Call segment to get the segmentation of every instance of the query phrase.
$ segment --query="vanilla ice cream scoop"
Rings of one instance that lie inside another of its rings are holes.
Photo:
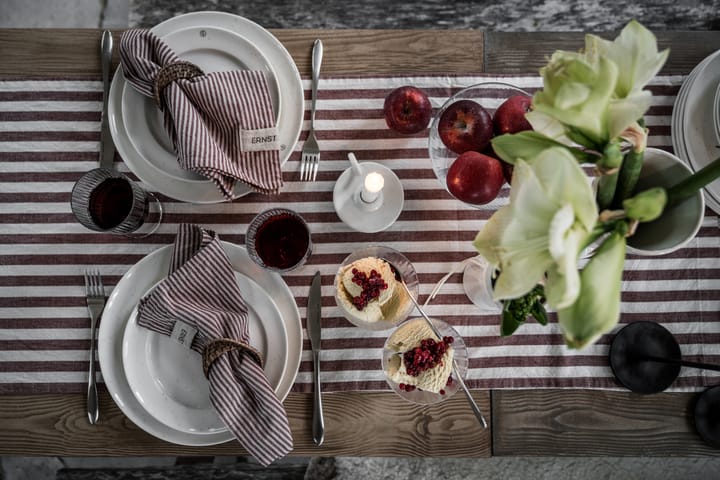
[[[407,311],[409,299],[404,289],[398,284],[391,266],[385,261],[376,257],[363,257],[341,268],[336,278],[337,298],[341,307],[352,320],[369,323],[376,323],[384,321],[395,321],[398,317],[399,313]]]
[[[386,373],[389,379],[397,384],[410,385],[429,392],[441,393],[447,385],[452,372],[454,349],[436,336],[424,319],[415,319],[409,321],[401,326],[392,334],[385,347],[398,353],[389,358],[386,367]],[[410,352],[410,359],[415,358],[432,357],[435,362],[435,367],[422,369],[417,373],[418,368],[414,361],[406,359],[406,352]],[[446,350],[439,356],[437,348],[438,343],[443,343]]]

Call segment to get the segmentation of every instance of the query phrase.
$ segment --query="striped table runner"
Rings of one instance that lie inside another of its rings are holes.
[[[414,264],[419,276],[421,301],[456,263],[475,254],[470,242],[492,212],[507,201],[507,187],[496,201],[480,209],[467,208],[451,198],[434,176],[428,156],[426,133],[405,137],[386,129],[382,109],[384,98],[392,88],[410,83],[426,90],[436,108],[458,89],[481,81],[502,80],[530,89],[540,87],[540,77],[498,77],[493,76],[325,77],[321,80],[317,118],[322,158],[317,182],[307,183],[298,181],[300,151],[307,129],[283,170],[284,188],[275,197],[253,194],[231,203],[198,206],[163,198],[166,215],[158,233],[145,240],[134,240],[86,231],[71,216],[69,202],[71,186],[83,173],[97,165],[100,133],[101,85],[99,81],[56,80],[40,81],[0,81],[0,393],[84,392],[90,331],[81,272],[88,266],[100,268],[109,293],[128,268],[150,252],[173,242],[179,222],[192,222],[217,231],[223,240],[242,244],[247,225],[256,213],[271,206],[288,206],[305,216],[313,233],[314,251],[307,266],[284,277],[297,301],[304,322],[309,287],[315,270],[322,271],[323,315],[322,385],[326,392],[346,390],[388,390],[381,369],[381,348],[389,332],[368,332],[348,324],[334,303],[332,284],[336,268],[352,250],[370,244],[382,244],[403,252]],[[509,338],[499,337],[499,315],[480,312],[463,294],[461,274],[453,275],[426,310],[456,327],[469,347],[468,385],[473,388],[618,388],[607,362],[609,335],[581,352],[568,351],[564,346],[554,317],[546,328],[530,322]],[[701,232],[687,247],[664,257],[628,257],[623,285],[622,323],[650,319],[662,323],[678,337],[684,355],[691,360],[720,362],[720,233],[717,214],[708,209]],[[332,190],[339,175],[348,167],[347,152],[353,151],[360,161],[377,161],[395,170],[405,188],[405,206],[397,223],[379,234],[358,234],[341,223],[332,206]],[[673,102],[684,77],[660,77],[653,82],[654,103],[646,120],[651,130],[650,146],[672,150],[670,127]],[[697,390],[720,381],[715,374],[684,368],[673,390]],[[311,392],[311,355],[305,338],[302,363],[292,391]],[[309,99],[309,81],[304,84]]]

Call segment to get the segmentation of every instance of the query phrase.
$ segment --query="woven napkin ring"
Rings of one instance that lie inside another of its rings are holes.
[[[156,103],[161,110],[164,110],[162,99],[162,92],[167,85],[180,79],[189,79],[204,75],[204,72],[198,67],[192,63],[184,61],[180,61],[163,66],[156,76],[154,82],[154,98]]]
[[[263,365],[263,359],[261,353],[246,343],[227,338],[221,338],[210,341],[203,350],[202,359],[203,357],[203,370],[206,378],[209,378],[209,371],[211,366],[217,358],[233,350],[241,350],[250,354],[253,360],[262,367]]]

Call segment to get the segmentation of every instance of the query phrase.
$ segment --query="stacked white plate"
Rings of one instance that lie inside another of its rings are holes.
[[[262,71],[266,74],[277,122],[281,147],[280,159],[282,164],[286,162],[298,140],[303,122],[304,108],[304,96],[300,75],[291,56],[275,36],[260,26],[242,17],[220,12],[195,12],[172,18],[152,28],[153,32],[164,40],[178,56],[197,65],[206,73],[243,69]],[[122,68],[118,68],[111,84],[108,108],[110,130],[118,151],[130,170],[141,180],[154,190],[174,199],[195,203],[216,203],[226,201],[212,181],[180,167],[169,137],[164,129],[162,115],[152,99],[137,92],[124,78]],[[234,189],[234,198],[246,195],[251,189],[239,182]]]
[[[183,346],[167,337],[138,326],[136,322],[137,303],[167,274],[172,255],[172,244],[152,252],[129,269],[114,289],[108,301],[99,327],[98,354],[104,382],[113,399],[128,418],[145,431],[163,440],[181,445],[200,446],[222,443],[234,438],[217,415],[209,400],[209,384],[203,373],[201,355]],[[263,354],[265,373],[278,398],[284,400],[293,385],[299,368],[302,351],[302,335],[300,315],[292,293],[280,275],[264,270],[252,261],[243,247],[223,242],[223,246],[236,273],[236,279],[249,310],[248,320],[251,345]]]
[[[672,143],[677,156],[685,161],[694,171],[698,171],[720,157],[720,67],[720,49],[707,57],[694,68],[681,87],[673,109],[671,128]],[[705,187],[705,198],[707,206],[720,214],[720,178]]]

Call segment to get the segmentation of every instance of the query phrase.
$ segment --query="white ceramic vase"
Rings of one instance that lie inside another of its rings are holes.
[[[699,190],[696,194],[674,206],[667,208],[659,218],[651,222],[641,223],[634,234],[627,239],[627,249],[628,253],[644,255],[665,255],[681,248],[688,244],[695,236],[699,230],[703,220],[705,207],[703,191]],[[666,188],[670,188],[685,178],[690,176],[693,172],[682,160],[666,151],[654,148],[648,148],[645,153],[644,162],[635,191],[638,192],[648,188],[660,186]]]

